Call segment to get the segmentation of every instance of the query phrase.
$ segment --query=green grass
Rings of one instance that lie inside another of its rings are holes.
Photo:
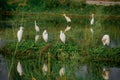
[[[119,6],[111,6],[107,7],[92,5],[84,5],[80,6],[77,4],[75,5],[71,4],[72,8],[70,10],[68,7],[64,8],[65,7],[59,7],[55,8],[53,7],[49,9],[42,9],[37,6],[37,7],[25,7],[17,7],[15,11],[18,11],[12,17],[12,18],[6,20],[12,24],[12,28],[2,28],[1,32],[2,36],[6,41],[7,39],[6,45],[0,49],[1,54],[3,54],[6,60],[7,64],[7,69],[9,73],[9,70],[13,79],[14,80],[29,80],[33,77],[37,80],[58,80],[60,79],[59,75],[59,71],[61,67],[65,66],[66,70],[65,76],[64,76],[62,80],[79,80],[75,74],[76,68],[77,70],[79,66],[86,65],[88,66],[88,70],[89,74],[87,76],[85,80],[103,80],[102,76],[101,75],[103,66],[113,67],[115,66],[120,67],[118,64],[120,61],[119,59],[120,47],[108,48],[104,47],[102,44],[101,39],[104,34],[109,34],[111,39],[118,40],[120,39],[119,24],[119,20],[118,22],[114,22],[114,18],[116,20],[116,18],[115,18],[108,17],[114,14],[117,17],[119,17]],[[65,13],[73,20],[70,24],[72,28],[71,29],[71,30],[65,33],[67,38],[66,43],[67,44],[62,43],[59,38],[60,30],[64,30],[66,28],[67,24],[62,14]],[[16,46],[17,42],[17,38],[16,34],[21,24],[24,28],[24,31],[22,41],[17,45],[17,49]],[[35,44],[34,42],[34,38],[36,34],[36,33],[34,29],[34,20],[36,20],[37,24],[40,28],[40,34],[39,32],[40,37],[39,41]],[[22,65],[23,69],[23,75],[21,78],[17,72],[16,68],[18,61],[20,61]],[[42,38],[42,33],[45,28],[48,32],[49,36],[49,40],[46,44]],[[49,67],[49,71],[47,75],[43,75],[42,71],[42,67],[45,62]],[[95,24],[94,26],[90,26],[90,22],[91,16],[90,18],[91,13],[95,13]],[[90,27],[93,27],[94,32],[92,36],[90,31]],[[11,63],[13,63],[11,68],[10,72],[10,67]],[[106,21],[110,19],[113,22]],[[112,9],[112,11],[109,10]]]
[[[24,31],[22,42],[18,44],[13,66],[12,68],[12,72],[11,73],[13,78],[19,80],[28,80],[34,77],[37,79],[41,79],[45,80],[49,78],[52,80],[56,80],[56,78],[59,78],[59,71],[60,67],[65,66],[69,67],[68,68],[66,75],[68,77],[72,75],[74,75],[73,72],[78,64],[85,64],[90,65],[89,63],[93,64],[95,62],[100,62],[104,61],[101,65],[109,61],[112,62],[115,62],[116,64],[120,61],[119,58],[120,55],[118,55],[120,51],[120,49],[118,48],[108,49],[102,46],[101,39],[100,37],[98,40],[95,38],[94,38],[95,40],[87,39],[92,36],[89,36],[90,33],[88,28],[83,28],[77,29],[80,27],[75,27],[70,30],[71,31],[66,33],[67,39],[67,40],[66,44],[61,43],[61,42],[59,39],[59,31],[58,33],[55,27],[49,27],[47,28],[53,37],[54,38],[47,43],[45,43],[42,38],[42,36],[37,43],[38,44],[34,44],[34,35],[32,34],[36,34],[30,30],[35,28],[33,27],[29,28],[26,28],[27,31],[31,31],[29,33],[29,38],[26,36],[28,33]],[[13,36],[14,42],[12,42],[8,43],[7,45],[0,50],[6,58],[8,63],[10,64],[11,62],[11,57],[13,57],[17,40],[16,36]],[[42,71],[41,71],[43,63],[47,63],[48,65],[48,52],[49,52],[51,56],[50,59],[50,63],[49,63],[51,68],[50,72],[50,76],[43,76]],[[18,61],[22,61],[21,62],[23,69],[24,72],[22,77],[19,76],[16,70],[17,63]],[[98,79],[101,78],[101,80],[102,80],[102,77],[99,75],[98,74],[100,74],[100,72],[98,73],[97,76],[93,74],[96,72],[91,72],[92,74],[94,75],[90,75],[96,78],[93,79]],[[72,77],[71,78],[72,80],[76,80],[78,78]],[[101,35],[102,37],[102,34],[97,32],[95,35]],[[7,37],[11,35],[16,35],[12,33],[10,34],[5,34],[8,35]],[[15,32],[17,32],[17,28],[14,28]],[[13,30],[11,29],[5,32],[11,31]],[[91,41],[97,41],[99,42],[93,42]],[[41,37],[42,32],[40,32],[41,34],[40,33]],[[63,28],[64,29],[63,27],[59,27],[59,28]],[[115,65],[113,63],[111,64]],[[75,35],[78,34],[80,35]],[[30,35],[31,33],[32,35]],[[97,37],[99,36],[95,36]],[[69,70],[70,68],[70,72]],[[11,38],[12,40],[12,37]],[[92,61],[94,62],[91,62]],[[9,72],[9,69],[8,70]],[[90,78],[92,79],[91,77]]]

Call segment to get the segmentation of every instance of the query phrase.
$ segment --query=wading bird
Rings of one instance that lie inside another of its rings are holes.
[[[39,27],[37,25],[35,20],[35,27],[36,33],[40,31]]]
[[[92,18],[90,22],[91,25],[95,24],[94,23],[94,14],[92,14]]]
[[[70,30],[71,28],[72,27],[67,25],[66,29],[63,31],[65,32]]]
[[[45,42],[49,41],[48,40],[48,34],[46,30],[44,30],[42,35]]]
[[[38,33],[35,37],[35,43],[38,41],[39,37]]]
[[[65,68],[63,67],[62,67],[59,72],[60,77],[64,76],[65,72]]]
[[[18,42],[20,42],[22,38],[23,32],[23,27],[21,26],[17,33]]]
[[[90,28],[91,33],[93,34],[93,28]]]
[[[44,75],[46,75],[48,70],[47,65],[45,64],[43,64],[42,70]]]
[[[105,80],[109,80],[109,72],[110,71],[106,70],[106,68],[103,68],[103,70],[102,75]]]
[[[63,15],[65,18],[67,22],[67,23],[71,22],[71,21],[70,17],[66,16],[66,14],[63,14]]]
[[[22,76],[22,71],[23,73],[22,69],[22,65],[21,67],[20,60],[17,65],[17,70],[20,76]]]
[[[60,32],[60,39],[65,45],[66,37],[62,30]]]
[[[109,34],[108,36],[107,34],[103,36],[102,41],[103,45],[105,45],[109,46],[110,42],[110,39]]]

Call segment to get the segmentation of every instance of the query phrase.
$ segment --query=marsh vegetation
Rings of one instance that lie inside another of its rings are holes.
[[[51,0],[49,3],[47,0],[43,0],[34,2],[34,0],[30,0],[29,2],[27,1],[25,6],[22,5],[22,6],[17,3],[15,4],[10,4],[10,2],[6,3],[7,8],[5,7],[4,7],[0,10],[4,9],[5,11],[1,12],[1,26],[0,33],[1,41],[3,41],[5,46],[1,46],[0,50],[0,54],[4,55],[8,73],[9,78],[11,74],[13,80],[69,80],[104,80],[102,76],[102,68],[105,67],[109,68],[114,67],[120,67],[119,62],[120,64],[120,19],[120,5],[110,6],[109,6],[86,5],[83,0],[81,3],[75,2],[71,2],[68,0],[60,0],[62,1]],[[64,30],[68,24],[63,16],[63,12],[64,13],[71,18],[71,23],[68,23],[72,27],[69,31],[65,33],[66,37],[66,42],[64,45],[60,40],[59,36],[60,34],[60,30]],[[108,46],[103,46],[101,40],[104,34],[109,34],[110,36],[110,45]],[[24,27],[22,40],[18,44],[17,36],[17,32],[20,26]],[[19,61],[20,61],[23,70],[23,74],[21,77],[18,73],[16,68]],[[42,32],[46,29],[48,33],[48,42],[45,42],[42,37]],[[95,21],[94,25],[90,25],[91,15],[93,12],[95,17]],[[64,76],[60,77],[59,72],[59,70],[63,67],[65,68],[65,72]],[[40,33],[36,33],[35,28],[34,20],[35,22],[35,20],[40,29]],[[46,64],[48,68],[46,73],[45,74],[43,73],[42,68],[44,64]],[[35,43],[35,38],[36,34],[39,35],[39,40]],[[90,30],[91,26],[93,28],[93,32],[92,34]],[[9,5],[10,7],[7,6]]]

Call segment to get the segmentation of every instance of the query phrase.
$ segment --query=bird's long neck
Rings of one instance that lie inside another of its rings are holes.
[[[67,18],[66,14],[65,17],[66,18]]]
[[[44,30],[43,33],[45,35],[48,33]]]
[[[94,19],[94,15],[92,15],[92,19]]]
[[[60,31],[61,34],[64,32]]]
[[[20,31],[24,30],[22,29],[24,28],[20,28]]]
[[[65,13],[64,15],[65,19],[67,17]]]
[[[36,25],[36,20],[35,22],[35,27]]]

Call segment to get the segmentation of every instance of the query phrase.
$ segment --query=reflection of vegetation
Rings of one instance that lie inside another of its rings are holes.
[[[98,69],[96,67],[100,66],[99,70],[102,66],[107,65],[106,61],[107,62],[113,62],[117,63],[120,62],[120,58],[119,60],[120,54],[120,47],[110,48],[103,47],[101,42],[101,38],[104,33],[110,33],[111,36],[115,36],[118,35],[117,38],[119,38],[119,27],[117,30],[113,28],[110,30],[114,29],[114,32],[107,30],[109,28],[102,29],[102,26],[109,25],[114,26],[118,24],[119,26],[119,18],[116,18],[119,16],[120,10],[120,6],[116,5],[117,6],[112,6],[106,7],[108,6],[87,5],[84,2],[84,0],[80,3],[79,2],[75,2],[72,0],[26,0],[25,5],[21,3],[22,4],[15,3],[7,4],[7,0],[3,0],[2,9],[0,10],[9,11],[13,11],[15,12],[11,12],[12,18],[9,18],[10,20],[6,19],[6,21],[11,21],[12,23],[12,29],[7,29],[3,32],[5,39],[14,41],[9,43],[8,43],[3,47],[0,49],[0,53],[4,55],[6,59],[6,61],[10,64],[12,55],[15,49],[16,43],[16,33],[18,29],[16,28],[22,23],[25,28],[25,29],[22,42],[19,44],[16,52],[14,64],[11,72],[14,80],[30,80],[33,76],[37,80],[41,79],[42,80],[46,80],[46,76],[44,76],[43,75],[41,70],[43,63],[50,63],[47,65],[50,65],[49,74],[47,77],[51,77],[51,80],[55,80],[59,75],[59,70],[63,65],[71,70],[67,70],[66,75],[71,78],[69,79],[77,80],[70,76],[75,72],[73,72],[76,67],[77,66],[85,63],[89,65],[88,66],[92,67],[92,65],[96,68],[92,72],[93,80],[101,79],[99,75],[101,73],[100,72],[96,74],[96,73]],[[47,29],[49,33],[50,39],[48,43],[44,43],[41,37],[35,45],[34,41],[35,31],[33,31],[34,27],[34,20],[36,20],[41,31],[40,34],[42,34],[43,29]],[[67,42],[66,44],[62,44],[59,39],[59,31],[64,29],[66,27],[66,23],[64,17],[60,14],[62,14],[65,13],[73,20],[70,24],[72,28],[71,28],[70,32],[66,33],[67,38]],[[94,32],[93,35],[93,39],[91,33],[89,29],[90,27],[89,22],[91,13],[95,13],[95,24],[93,27]],[[18,76],[18,72],[17,74],[16,69],[17,61],[20,60],[23,67],[24,75],[22,78]],[[9,14],[4,14],[4,16],[0,16],[3,18],[7,18],[9,17],[5,16]],[[96,64],[92,64],[94,61]],[[113,16],[114,18],[116,20],[113,20]],[[102,63],[98,64],[100,63],[98,62],[104,62]],[[50,55],[47,54],[50,53]],[[113,15],[112,17],[110,16]],[[7,33],[10,32],[9,34]]]
[[[74,70],[77,68],[78,64],[82,65],[83,63],[87,64],[89,71],[90,74],[87,74],[90,76],[86,78],[88,78],[94,80],[101,78],[102,79],[101,75],[101,71],[103,66],[107,66],[109,65],[112,63],[112,67],[113,65],[117,66],[119,66],[115,64],[120,62],[119,56],[120,58],[119,52],[120,54],[120,47],[111,49],[103,47],[99,46],[101,47],[86,48],[82,47],[83,48],[78,48],[78,46],[70,44],[66,44],[64,45],[61,43],[57,43],[52,46],[48,49],[46,49],[49,45],[50,44],[43,43],[39,43],[34,46],[32,46],[32,45],[33,42],[26,41],[28,42],[24,42],[19,45],[18,48],[16,55],[14,59],[15,60],[14,63],[11,74],[12,74],[13,79],[28,80],[32,78],[33,75],[36,79],[46,79],[46,76],[43,76],[41,69],[42,69],[42,65],[45,63],[48,63],[50,66],[49,78],[53,80],[54,79],[58,76],[59,76],[59,69],[63,66],[65,66],[67,68],[66,71],[66,76],[70,76],[69,78],[76,80],[75,77],[70,77],[74,74]],[[10,63],[10,59],[9,59],[15,49],[15,44],[9,44],[9,46],[7,45],[6,44],[7,48],[5,47],[0,50],[1,54],[2,52],[4,56],[5,55],[6,58],[8,63]],[[17,72],[16,71],[17,62],[19,61],[20,59],[23,69],[23,77],[19,77]],[[43,50],[42,52],[40,51],[44,49],[45,49],[43,53]],[[48,53],[50,53],[50,56],[48,56]],[[108,65],[107,64],[106,62],[109,62]],[[47,60],[51,59],[50,60],[50,61]],[[114,65],[113,63],[114,61]],[[25,45],[22,45],[23,44]],[[44,46],[46,47],[43,47]]]

